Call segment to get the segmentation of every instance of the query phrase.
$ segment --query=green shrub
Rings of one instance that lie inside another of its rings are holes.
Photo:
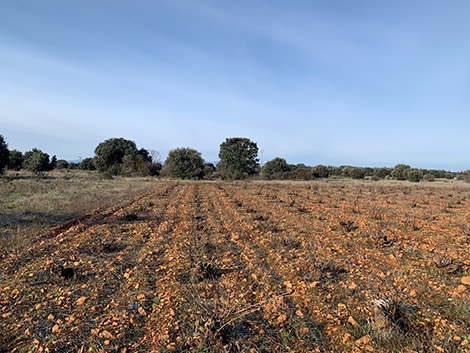
[[[34,147],[31,151],[27,151],[24,156],[24,162],[23,164],[25,169],[37,175],[45,171],[50,170],[51,163],[50,162],[50,158],[48,154]]]
[[[423,181],[426,181],[431,182],[435,180],[434,175],[432,174],[425,174],[423,177]]]
[[[23,153],[15,149],[15,150],[10,151],[9,157],[8,168],[8,169],[18,171],[22,169],[23,167],[24,157]]]
[[[401,164],[397,164],[393,169],[392,174],[391,172],[392,177],[396,179],[397,180],[406,180],[408,177],[408,172],[409,172],[411,168],[409,165]]]
[[[149,175],[152,176],[159,176],[162,169],[162,164],[158,162],[154,162],[149,165]]]
[[[315,166],[312,169],[313,176],[316,178],[328,178],[329,174],[329,168],[323,165],[320,164]]]
[[[384,179],[388,176],[392,176],[391,175],[393,169],[392,168],[382,167],[380,168],[375,168],[373,174],[375,176],[380,179]]]
[[[282,158],[277,157],[269,161],[263,166],[262,170],[263,176],[267,179],[279,179],[281,178],[281,174],[285,172],[290,170],[289,166],[286,161],[286,160]]]
[[[80,166],[80,164],[78,163],[69,162],[67,169],[70,170],[74,170],[81,169]]]
[[[96,168],[101,172],[107,172],[116,175],[121,174],[123,169],[124,159],[127,156],[133,160],[138,154],[138,151],[135,142],[122,138],[111,138],[102,142],[96,147],[94,152],[96,156],[95,159]]]
[[[350,175],[349,176],[354,179],[364,179],[366,172],[365,174],[365,169],[360,167],[352,167],[349,172]]]
[[[466,182],[470,182],[470,171],[462,171],[464,172],[460,172],[457,176],[457,180],[462,180]]]
[[[419,182],[423,177],[423,175],[421,171],[417,169],[409,169],[407,172],[407,180],[408,180],[412,182]]]
[[[193,149],[189,148],[177,148],[170,151],[164,165],[165,170],[171,177],[183,179],[201,179],[203,176],[204,165],[204,161],[201,156],[201,153]]]
[[[69,164],[66,160],[61,159],[57,161],[56,168],[59,169],[67,169]]]
[[[456,177],[456,173],[448,172],[447,171],[444,175],[445,178],[450,180],[455,178]]]
[[[259,168],[257,156],[258,154],[258,148],[256,143],[246,138],[234,137],[236,138],[227,138],[220,146],[219,155],[220,161],[217,165],[217,170],[223,178],[230,179],[242,179],[254,174],[258,173]]]
[[[203,168],[203,175],[204,179],[211,179],[214,175],[214,173],[216,170],[215,166],[211,163],[204,163]]]
[[[9,156],[10,152],[9,152],[7,143],[2,135],[0,135],[0,174],[2,174],[9,163]]]
[[[96,170],[96,165],[94,159],[95,158],[86,158],[82,160],[79,165],[79,169],[83,170],[87,170],[91,171]]]

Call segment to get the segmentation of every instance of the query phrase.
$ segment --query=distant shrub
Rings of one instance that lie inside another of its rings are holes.
[[[59,169],[67,169],[69,164],[66,160],[61,159],[57,161],[56,168]]]
[[[456,177],[456,173],[448,172],[447,171],[444,175],[445,178],[448,179],[454,179]]]
[[[149,165],[149,175],[152,176],[159,176],[161,172],[162,168],[162,164],[158,162],[154,162]]]
[[[45,171],[50,170],[50,158],[48,154],[34,147],[31,151],[27,151],[24,156],[24,168],[29,171],[37,175]]]
[[[351,173],[352,167],[348,166],[341,166],[340,169],[341,167],[341,172],[340,176],[345,177],[351,177]]]
[[[462,180],[466,182],[470,182],[470,171],[464,171],[466,172],[462,172],[457,175],[457,179],[460,180]]]
[[[94,160],[97,168],[100,172],[107,172],[116,175],[121,174],[122,170],[123,172],[124,157],[127,156],[133,160],[139,152],[137,149],[135,142],[122,138],[111,138],[102,142],[96,147],[94,152],[96,156]]]
[[[141,148],[137,153],[137,160],[141,161],[142,162],[146,162],[151,163],[153,160],[150,152],[147,150],[143,148]]]
[[[373,176],[374,174],[374,168],[368,167],[364,167],[362,168],[364,171],[364,176]]]
[[[171,177],[183,179],[201,179],[203,176],[204,162],[201,156],[201,153],[193,149],[189,148],[177,148],[170,151],[164,165],[167,172]]]
[[[213,177],[216,170],[216,167],[211,163],[204,163],[203,168],[203,178],[206,179],[210,179]]]
[[[332,166],[328,166],[328,175],[329,177],[334,176],[341,176],[342,174],[342,168],[340,167]]]
[[[258,153],[258,148],[256,143],[247,138],[233,137],[235,138],[228,138],[220,145],[219,156],[220,160],[216,168],[221,176],[226,179],[242,179],[255,174],[259,173],[259,166],[257,157]]]
[[[293,171],[289,172],[285,172],[284,175],[289,177],[285,179],[300,180],[313,180],[314,178],[312,171],[312,169],[308,167],[300,167],[302,168],[298,168]]]
[[[8,169],[18,171],[22,169],[23,167],[24,157],[23,153],[15,149],[15,150],[10,151],[9,157],[8,168]]]
[[[95,158],[85,158],[80,162],[78,167],[82,170],[86,170],[91,171],[96,170],[96,165],[94,159]]]
[[[388,176],[392,176],[391,175],[393,169],[392,168],[382,167],[380,168],[375,168],[373,172],[373,175],[380,179],[384,179]]]
[[[329,174],[329,168],[323,165],[320,164],[315,166],[312,169],[312,173],[315,178],[328,178]]]
[[[435,180],[434,175],[432,174],[425,174],[423,177],[423,181],[426,181],[431,182]]]
[[[2,174],[9,163],[9,156],[10,152],[9,152],[7,143],[2,135],[0,135],[0,174]]]
[[[392,174],[391,172],[392,177],[396,179],[397,180],[404,180],[408,179],[408,172],[409,172],[411,168],[409,165],[401,164],[397,164],[393,169]]]
[[[433,170],[428,170],[425,172],[422,173],[425,174],[431,174],[436,178],[445,178],[446,171],[442,170],[438,170],[432,169]]]
[[[269,179],[279,179],[281,178],[281,174],[290,170],[289,166],[286,161],[286,160],[282,158],[277,157],[272,160],[268,161],[263,167],[262,169],[263,175],[264,178]]]
[[[48,170],[52,170],[56,168],[57,166],[57,158],[55,154],[50,160],[48,168]]]
[[[423,177],[423,175],[421,171],[417,169],[409,169],[407,172],[407,180],[408,180],[412,182],[419,182]]]
[[[354,179],[364,179],[365,175],[365,169],[360,167],[352,167],[349,172],[349,176]]]
[[[70,170],[75,170],[80,169],[80,165],[79,163],[69,162],[67,169]]]

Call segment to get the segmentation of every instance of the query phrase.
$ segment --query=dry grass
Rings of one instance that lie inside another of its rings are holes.
[[[45,231],[52,226],[77,218],[91,212],[95,209],[119,204],[130,198],[147,191],[153,186],[152,179],[148,178],[116,178],[112,180],[102,179],[96,172],[74,171],[53,171],[45,174],[40,179],[25,172],[9,172],[0,181],[0,248],[4,251],[11,251],[25,246],[40,233]]]

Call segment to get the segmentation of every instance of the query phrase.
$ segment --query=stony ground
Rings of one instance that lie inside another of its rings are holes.
[[[425,185],[336,182],[284,183],[157,182],[150,192],[142,193],[110,208],[102,208],[49,230],[31,240],[29,245],[11,252],[0,248],[0,352],[308,352],[469,352],[470,345],[470,187],[463,185],[442,187]]]

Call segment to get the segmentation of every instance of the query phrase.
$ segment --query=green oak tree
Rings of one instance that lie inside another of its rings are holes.
[[[217,165],[217,170],[223,178],[232,179],[241,179],[257,173],[259,169],[258,158],[257,160],[258,148],[256,143],[247,138],[233,137],[235,138],[227,138],[220,146],[219,155],[220,161]]]
[[[165,159],[164,167],[167,173],[171,176],[175,178],[186,179],[200,179],[203,177],[204,165],[204,161],[201,156],[201,153],[193,149],[189,148],[177,148],[170,151],[166,160]]]

